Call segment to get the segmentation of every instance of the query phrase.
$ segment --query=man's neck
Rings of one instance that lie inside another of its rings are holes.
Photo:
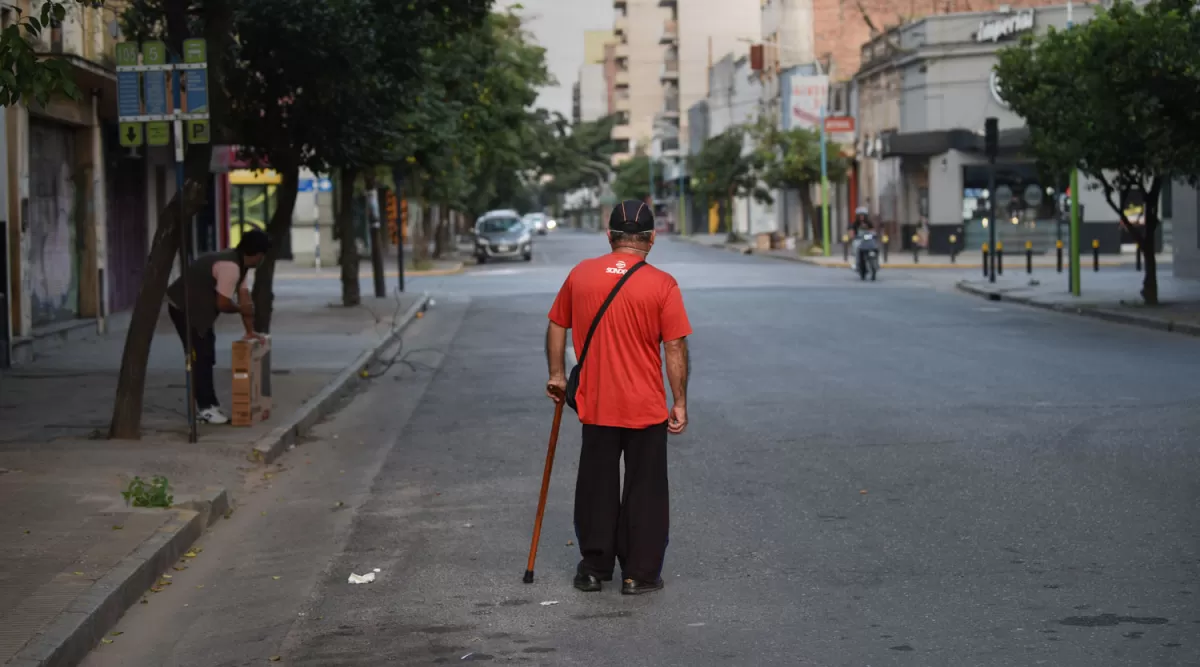
[[[634,255],[644,260],[648,255],[649,250],[642,250],[625,246],[621,246],[613,249],[613,254],[629,254]]]

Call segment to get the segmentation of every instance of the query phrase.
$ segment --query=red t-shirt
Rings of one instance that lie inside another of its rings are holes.
[[[692,332],[677,283],[671,275],[647,264],[629,278],[603,316],[594,335],[580,375],[580,385],[576,397],[580,421],[585,424],[639,429],[662,423],[668,419],[660,344],[688,336]],[[586,336],[595,315],[625,271],[639,261],[638,256],[627,253],[613,253],[584,261],[573,269],[561,288],[549,313],[549,320],[572,331],[572,342],[577,355],[582,352]]]

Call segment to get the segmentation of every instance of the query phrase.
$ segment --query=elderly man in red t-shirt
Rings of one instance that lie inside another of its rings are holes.
[[[612,253],[582,262],[573,269],[560,290],[550,312],[546,340],[549,377],[547,392],[555,401],[568,384],[564,360],[567,330],[573,330],[573,346],[581,360],[575,401],[582,426],[582,446],[575,498],[575,526],[582,556],[573,585],[584,592],[600,591],[602,581],[611,581],[616,561],[622,566],[622,593],[633,595],[662,589],[661,571],[668,541],[669,501],[666,449],[668,434],[682,434],[687,426],[686,399],[689,365],[686,337],[692,333],[679,288],[672,275],[644,263],[655,241],[654,213],[642,202],[628,199],[611,213],[608,234]],[[661,346],[665,347],[667,376],[675,403],[668,412],[662,374]],[[623,497],[619,465],[623,455],[626,468]],[[610,304],[593,327],[593,321],[611,295]],[[613,290],[629,274],[618,290]]]

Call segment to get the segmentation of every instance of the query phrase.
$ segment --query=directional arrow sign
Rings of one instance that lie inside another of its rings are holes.
[[[127,122],[119,124],[120,144],[123,147],[139,147],[143,145],[144,141],[143,127],[142,123],[132,122]]]

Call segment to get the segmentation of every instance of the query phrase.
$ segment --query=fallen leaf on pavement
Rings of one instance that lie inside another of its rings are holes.
[[[173,578],[172,575],[164,574],[160,576],[164,579],[168,579],[168,580]]]
[[[113,642],[113,640],[109,639],[101,639],[102,644],[112,644]]]
[[[154,593],[158,593],[162,591],[164,589],[161,587],[155,586],[150,588],[150,591]]]
[[[115,631],[110,633],[110,636],[116,637],[121,635],[124,633],[121,631]]]
[[[192,550],[190,550],[184,554],[185,559],[186,558],[194,558],[198,555],[196,551]]]
[[[572,540],[568,540],[566,544],[566,546],[572,546],[574,545],[574,541]]]
[[[861,489],[863,490],[860,490],[860,494],[864,494],[864,495],[868,493],[869,492],[865,489]]]
[[[121,530],[123,529],[123,525],[113,525],[112,528],[112,530]]]
[[[72,573],[77,576],[82,576],[84,573],[80,571],[76,571]]]
[[[148,604],[148,600],[147,598],[143,598],[140,600],[140,604]]]
[[[277,656],[272,656],[268,659],[272,662],[278,662],[282,660],[281,656],[275,655]]]
[[[272,579],[275,580],[280,580],[281,578],[281,576],[272,576]]]
[[[197,585],[196,587],[197,589],[201,589],[204,588],[204,585]]]
[[[185,566],[173,566],[173,570],[181,572],[186,570],[189,569]]]

